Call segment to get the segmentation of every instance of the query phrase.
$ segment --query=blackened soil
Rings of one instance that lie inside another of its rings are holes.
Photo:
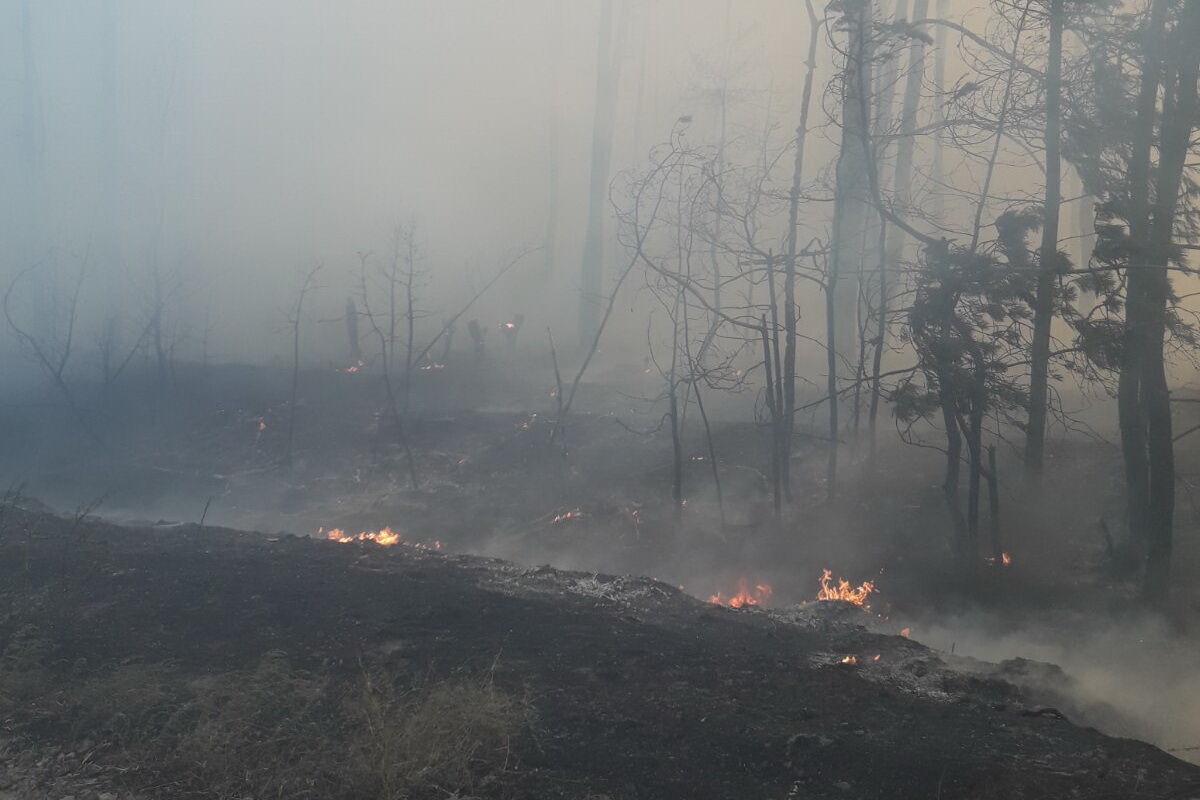
[[[689,798],[885,798],[889,800],[1058,798],[1200,798],[1200,770],[1143,743],[1113,739],[1075,725],[1003,683],[952,673],[917,642],[867,632],[845,620],[849,613],[736,611],[710,606],[657,581],[523,568],[503,562],[417,550],[257,535],[191,525],[159,530],[129,529],[9,509],[0,524],[0,646],[34,625],[53,643],[53,670],[102,670],[130,662],[167,663],[190,676],[250,667],[267,651],[281,651],[306,668],[352,677],[365,661],[396,672],[440,676],[493,670],[497,686],[527,696],[535,714],[497,795],[522,798]],[[857,656],[857,666],[838,663],[846,656]]]

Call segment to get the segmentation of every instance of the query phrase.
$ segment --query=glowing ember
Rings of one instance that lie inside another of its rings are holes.
[[[857,665],[858,661],[858,657],[853,655],[849,655],[842,658],[839,663],[846,665]]]
[[[758,584],[751,590],[746,579],[742,578],[738,583],[738,591],[731,596],[725,597],[719,592],[710,596],[708,602],[718,605],[722,605],[737,609],[750,606],[757,606],[765,604],[770,598],[772,594],[772,589],[770,585],[764,583]]]
[[[584,514],[580,508],[576,508],[569,511],[557,514],[552,520],[552,524],[555,524],[567,521],[582,519]]]
[[[911,628],[905,627],[900,630],[900,635],[905,638],[909,638],[911,634]]]
[[[842,601],[869,608],[868,596],[876,590],[873,581],[866,581],[857,587],[852,587],[846,579],[838,578],[836,588],[833,584],[832,573],[829,569],[824,569],[820,582],[821,587],[817,597],[818,601]]]
[[[872,661],[875,662],[879,662],[881,659],[881,654],[877,654],[873,656]]]

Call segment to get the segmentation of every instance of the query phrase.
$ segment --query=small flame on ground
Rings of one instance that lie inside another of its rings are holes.
[[[364,362],[360,360],[352,364],[338,369],[337,371],[348,374],[353,374],[358,372],[364,367]]]
[[[877,654],[873,656],[872,661],[875,662],[879,662],[881,659],[881,654]]]
[[[998,563],[1003,567],[1007,567],[1012,565],[1012,555],[1006,552],[1002,552],[999,561],[999,563],[995,557],[986,557],[985,561],[990,565],[994,566]]]
[[[824,569],[820,582],[821,587],[817,597],[818,601],[845,601],[864,607],[870,606],[867,602],[869,595],[875,591],[874,581],[866,581],[857,587],[852,587],[846,579],[838,578],[836,588],[833,584],[832,573],[830,569]]]
[[[839,663],[846,665],[857,665],[858,661],[858,657],[853,655],[849,655],[842,658]]]
[[[556,524],[562,522],[581,519],[583,518],[583,512],[579,507],[568,511],[556,514],[552,521],[552,524]]]
[[[911,634],[911,627],[905,627],[900,630],[900,635],[905,638],[909,638]]]
[[[723,596],[719,591],[708,598],[709,603],[726,606],[736,609],[751,606],[757,606],[765,604],[770,598],[773,590],[769,584],[762,583],[758,584],[751,590],[746,579],[742,578],[738,583],[738,589],[736,593],[728,597]]]
[[[398,545],[423,550],[442,550],[442,544],[438,539],[431,544],[420,542],[409,542],[402,539],[399,534],[387,527],[375,531],[361,531],[356,534],[348,534],[343,529],[335,528],[325,531],[322,527],[318,532],[328,540],[340,543],[363,542],[372,542],[383,547],[390,547]]]

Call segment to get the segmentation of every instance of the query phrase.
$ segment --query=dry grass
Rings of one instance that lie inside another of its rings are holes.
[[[390,684],[365,678],[361,691],[347,701],[347,716],[351,723],[349,777],[357,796],[393,800],[422,796],[433,790],[439,796],[458,796],[471,793],[503,772],[509,761],[513,737],[528,723],[528,707],[522,702],[496,689],[489,676],[483,680],[447,682],[398,694]]]
[[[494,785],[510,761],[512,741],[529,722],[527,703],[496,688],[489,677],[398,687],[386,676],[363,674],[348,681],[295,668],[282,653],[269,653],[252,669],[190,679],[162,666],[126,665],[102,674],[81,674],[79,669],[47,669],[46,649],[34,630],[10,640],[0,656],[0,710],[43,736],[103,747],[101,757],[166,789],[171,797],[240,798],[354,798],[358,800],[415,800],[474,796]]]

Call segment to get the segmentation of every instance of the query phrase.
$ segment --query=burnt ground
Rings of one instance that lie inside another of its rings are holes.
[[[122,528],[98,521],[63,519],[9,507],[0,526],[0,641],[7,661],[22,644],[36,639],[41,667],[63,686],[132,665],[167,665],[180,682],[215,672],[253,668],[267,653],[281,654],[311,672],[350,682],[366,662],[390,676],[490,674],[499,688],[526,699],[532,712],[504,769],[478,796],[518,798],[946,798],[1184,798],[1200,796],[1200,770],[1143,743],[1111,738],[1072,723],[1035,692],[995,679],[995,674],[1023,672],[1022,664],[956,670],[916,641],[869,631],[863,624],[875,618],[843,603],[827,603],[742,611],[713,606],[653,580],[559,571],[401,546],[389,548],[185,525],[163,529]],[[130,763],[129,754],[103,735],[80,743],[73,706],[42,701],[37,708],[5,707],[7,797],[184,797],[176,775],[154,764]],[[59,755],[49,759],[22,755],[47,749]]]
[[[159,739],[159,718],[194,712],[190,686],[216,675],[238,681],[274,652],[321,679],[350,686],[374,669],[408,684],[487,674],[533,710],[502,776],[460,796],[604,797],[1187,797],[1195,770],[1148,746],[1105,739],[1055,716],[1196,756],[1193,630],[1200,615],[1200,584],[1182,578],[1200,568],[1199,525],[1190,499],[1198,452],[1184,449],[1173,602],[1149,621],[1135,601],[1135,577],[1110,558],[1104,532],[1119,533],[1120,456],[1114,445],[1093,439],[1055,439],[1042,492],[1029,492],[1011,455],[1001,450],[1001,530],[1013,566],[963,565],[952,558],[938,452],[914,447],[884,448],[873,467],[846,441],[842,492],[828,504],[818,418],[797,432],[792,504],[776,518],[766,491],[764,428],[753,421],[752,398],[710,412],[727,519],[721,525],[707,447],[693,419],[684,446],[686,507],[677,518],[670,502],[670,442],[653,407],[636,400],[637,387],[585,386],[562,445],[550,443],[553,379],[536,371],[486,380],[448,368],[417,388],[407,432],[420,474],[413,488],[396,432],[380,425],[378,380],[327,369],[303,375],[293,464],[283,466],[288,409],[284,372],[230,367],[181,374],[168,397],[146,385],[88,401],[100,444],[84,434],[63,408],[32,399],[0,414],[4,483],[67,514],[66,520],[15,510],[0,521],[3,627],[0,760],[9,771],[10,797],[184,796],[237,798],[290,795],[204,790],[204,777],[181,766],[199,755],[127,745],[132,730]],[[828,605],[810,606],[823,567],[853,580],[876,580],[872,614],[830,619]],[[129,679],[156,687],[151,712],[115,723],[84,701]],[[387,525],[411,543],[443,543],[444,553],[309,541],[318,529],[375,530]],[[728,595],[741,580],[773,586],[769,609],[734,612],[701,602],[715,591]],[[997,667],[949,655],[956,649],[999,661],[1028,650],[1066,669],[1015,660]],[[918,643],[857,629],[859,623],[888,635],[910,625]],[[1091,674],[1120,656],[1121,671]],[[600,579],[594,573],[659,577]],[[462,554],[507,558],[514,566]]]

